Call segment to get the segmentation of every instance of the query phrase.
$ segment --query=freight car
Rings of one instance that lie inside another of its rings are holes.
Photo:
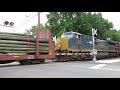
[[[39,63],[43,63],[47,58],[50,59],[56,58],[55,57],[54,48],[53,46],[51,33],[49,29],[45,29],[47,30],[41,31],[37,30],[36,35],[34,38],[32,35],[26,34],[25,36],[25,34],[9,33],[4,33],[0,32],[0,63],[7,63],[15,61],[21,62],[19,63],[24,64],[28,64]]]
[[[93,46],[92,45],[92,36],[80,34],[81,33],[74,32],[70,31],[72,32],[66,32],[61,35],[61,37],[57,38],[56,42],[55,43],[56,59],[58,61],[76,60],[80,60],[89,59],[93,58],[92,51]],[[116,57],[120,55],[120,43],[116,41],[108,40],[101,40],[96,38],[95,43],[95,48],[97,51],[97,59],[104,58],[112,57]]]

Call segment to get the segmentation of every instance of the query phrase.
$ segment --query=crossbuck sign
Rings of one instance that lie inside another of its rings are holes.
[[[92,33],[93,45],[93,49],[91,55],[92,53],[94,55],[93,59],[93,61],[96,61],[96,56],[95,55],[97,55],[97,50],[95,48],[95,36],[97,36],[97,30],[96,29],[92,29]]]

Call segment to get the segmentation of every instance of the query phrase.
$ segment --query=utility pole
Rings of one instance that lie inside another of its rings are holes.
[[[38,12],[38,30],[40,30],[40,12]]]
[[[93,56],[93,61],[96,61],[96,56],[97,52],[95,48],[95,37],[94,37],[96,33],[97,35],[97,30],[93,29],[92,28],[92,33],[93,45],[93,51],[92,51],[94,58]]]
[[[38,23],[36,33],[36,58],[38,58],[39,54],[39,37],[40,25],[40,12],[38,12]]]

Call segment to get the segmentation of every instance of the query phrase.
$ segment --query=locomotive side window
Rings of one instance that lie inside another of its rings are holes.
[[[62,34],[61,37],[66,38],[74,38],[81,39],[81,34],[73,32],[66,32]]]
[[[77,35],[76,33],[76,38],[81,39],[81,35]]]
[[[77,33],[73,33],[75,34],[75,38],[80,39],[81,39],[81,35],[83,34]]]
[[[66,33],[66,38],[73,38],[73,33],[68,33],[70,32]]]

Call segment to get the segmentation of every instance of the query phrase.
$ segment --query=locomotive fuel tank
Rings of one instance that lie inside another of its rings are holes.
[[[68,39],[67,38],[59,37],[56,42],[55,47],[56,52],[58,50],[68,50]]]

